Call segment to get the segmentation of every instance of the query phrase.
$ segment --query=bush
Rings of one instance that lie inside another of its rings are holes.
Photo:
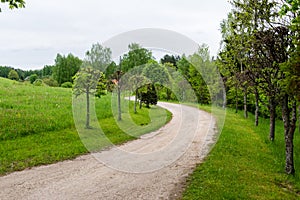
[[[32,84],[38,79],[38,75],[37,74],[34,74],[30,75],[29,79],[31,84]]]
[[[72,88],[73,84],[70,82],[64,82],[66,83],[62,83],[61,86],[61,87],[66,88]]]
[[[43,80],[39,79],[36,79],[33,83],[34,86],[42,86],[43,84]]]
[[[52,78],[44,78],[43,81],[45,84],[51,87],[58,87],[59,85],[57,81]]]

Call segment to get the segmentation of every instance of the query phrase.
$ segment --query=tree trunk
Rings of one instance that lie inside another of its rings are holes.
[[[137,113],[137,109],[136,108],[138,95],[138,90],[137,88],[135,92],[135,96],[134,109],[134,113]]]
[[[118,82],[117,90],[118,88],[117,94],[118,92],[118,121],[121,121],[122,120],[121,113],[121,99],[120,95],[121,91],[120,93],[120,87]]]
[[[271,141],[274,141],[275,137],[275,128],[276,112],[276,106],[275,101],[272,97],[269,101],[269,105],[270,119],[270,131],[269,136]]]
[[[288,95],[285,95],[282,102],[282,116],[284,124],[285,144],[286,161],[285,166],[285,170],[287,174],[293,174],[295,173],[294,162],[294,157],[293,150],[294,148],[293,143],[294,135],[296,124],[296,119],[297,121],[296,114],[296,104],[294,101],[292,108],[292,117],[290,120],[290,111],[288,105],[289,101],[288,100]]]
[[[87,89],[86,94],[86,102],[87,100],[86,104],[87,102],[86,106],[87,104],[86,111],[86,127],[87,129],[90,128],[90,104],[89,93],[89,89]]]
[[[259,122],[259,94],[256,88],[255,90],[255,109],[256,107],[255,112],[255,126],[258,126]]]
[[[248,118],[247,102],[247,89],[248,88],[244,87],[244,117],[247,118]]]
[[[236,107],[235,105],[236,108],[235,113],[238,113],[238,86],[236,83],[236,89],[235,87],[236,91],[235,97],[236,99]]]

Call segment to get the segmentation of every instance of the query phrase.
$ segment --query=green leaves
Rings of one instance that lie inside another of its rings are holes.
[[[25,1],[23,0],[1,0],[1,3],[7,3],[9,4],[9,8],[11,9],[18,8],[24,8],[25,6]],[[0,7],[0,11],[1,13],[1,9]]]
[[[87,61],[92,68],[99,70],[103,72],[105,71],[107,67],[111,64],[111,56],[112,52],[111,52],[110,48],[104,47],[100,44],[98,43],[94,44],[93,43],[91,50],[87,51],[85,60]]]
[[[74,77],[74,85],[73,92],[76,97],[77,97],[82,94],[86,93],[91,94],[95,94],[97,86],[98,86],[99,79],[104,77],[104,74],[98,70],[97,69],[93,69],[91,66],[87,66],[82,68],[81,69],[79,72],[78,71]]]
[[[128,45],[129,49],[129,52],[123,56],[122,61],[121,60],[122,71],[126,73],[127,72],[135,67],[137,67],[145,64],[149,62],[148,61],[152,59],[152,52],[146,49],[135,43]]]

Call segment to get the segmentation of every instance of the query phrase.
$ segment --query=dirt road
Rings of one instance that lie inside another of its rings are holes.
[[[143,136],[139,139],[111,149],[95,154],[91,154],[79,157],[76,159],[45,166],[38,167],[10,174],[6,176],[0,177],[0,199],[71,199],[123,199],[179,199],[187,177],[192,172],[196,165],[205,157],[208,152],[209,146],[214,142],[215,128],[215,121],[210,114],[191,107],[166,103],[159,103],[159,106],[163,107],[169,110],[173,113],[173,118],[170,123],[155,132]]]

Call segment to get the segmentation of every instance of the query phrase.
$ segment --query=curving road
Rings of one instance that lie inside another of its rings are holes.
[[[160,106],[169,110],[173,113],[173,118],[168,124],[157,131],[143,136],[139,139],[99,153],[81,156],[73,160],[65,161],[50,165],[38,167],[10,174],[6,176],[0,177],[0,200],[9,199],[63,199],[113,199],[176,199],[180,198],[187,177],[193,170],[198,163],[208,154],[210,146],[214,143],[215,127],[215,121],[210,114],[192,107],[168,103],[159,103]]]

